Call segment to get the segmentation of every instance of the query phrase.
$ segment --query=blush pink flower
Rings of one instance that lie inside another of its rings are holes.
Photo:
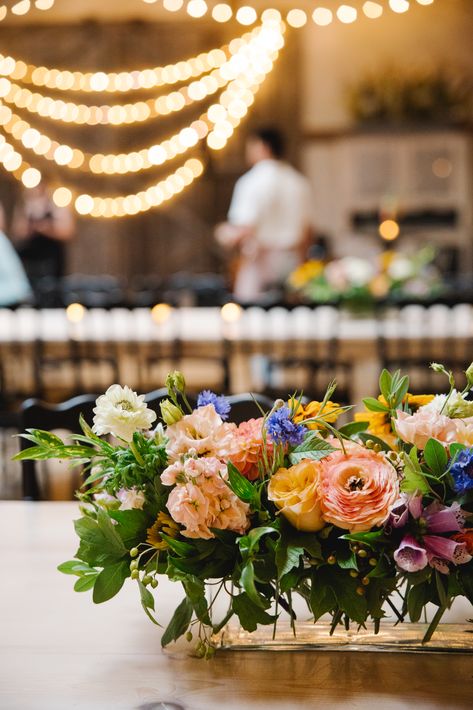
[[[258,462],[262,462],[265,445],[263,437],[263,428],[264,418],[258,418],[243,422],[238,427],[236,433],[236,451],[230,456],[230,460],[243,476],[247,477],[250,481],[259,478],[259,471]],[[272,445],[266,440],[266,447],[269,457],[272,453]]]
[[[405,442],[414,444],[419,449],[424,449],[427,442],[431,437],[443,443],[448,444],[456,441],[457,429],[455,421],[433,409],[427,406],[419,409],[415,414],[411,415],[401,411],[397,411],[397,418],[395,421],[395,428],[400,438]]]
[[[167,448],[168,456],[171,461],[176,460],[181,454],[188,454],[191,450],[199,456],[214,456],[218,458],[226,459],[235,452],[236,448],[235,432],[237,428],[235,424],[224,423],[212,404],[198,408],[191,414],[185,416],[178,422],[167,427],[166,434],[169,441]]]
[[[335,452],[320,461],[322,496],[321,504],[324,520],[341,528],[354,532],[370,530],[372,527],[381,526],[388,518],[392,508],[399,496],[399,484],[396,471],[383,455],[355,444],[350,444],[345,453],[341,450]]]
[[[189,458],[183,461],[178,461],[168,466],[161,476],[162,482],[166,485],[174,485],[167,502],[167,507],[173,520],[183,526],[182,535],[191,538],[212,539],[214,535],[211,528],[231,530],[243,534],[249,525],[248,515],[249,507],[234,494],[226,483],[227,475],[227,466],[215,457],[206,457],[197,459]]]

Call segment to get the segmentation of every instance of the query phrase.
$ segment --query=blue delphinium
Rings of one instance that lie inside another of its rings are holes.
[[[473,489],[473,448],[468,448],[460,451],[457,455],[452,466],[451,465],[450,472],[454,481],[454,488],[457,493],[464,493],[470,489]]]
[[[231,409],[231,405],[226,397],[222,395],[218,395],[209,390],[204,390],[198,395],[197,404],[198,408],[206,406],[210,404],[213,405],[215,410],[223,420],[227,419]]]
[[[286,405],[274,411],[268,418],[266,425],[267,432],[273,443],[280,444],[288,444],[292,446],[296,446],[302,443],[306,429],[301,425],[295,424],[291,418],[291,412]]]

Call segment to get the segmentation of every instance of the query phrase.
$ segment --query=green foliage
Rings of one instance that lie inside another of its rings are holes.
[[[260,496],[255,485],[251,484],[238,470],[232,463],[228,462],[228,485],[238,498],[249,505],[255,510],[261,509]]]
[[[428,440],[424,450],[424,459],[431,472],[436,478],[440,478],[445,474],[448,463],[448,458],[444,447],[440,442],[432,438]]]
[[[128,561],[121,561],[103,568],[96,578],[93,590],[93,601],[96,603],[102,603],[114,597],[120,590],[123,585],[125,580],[130,574]]]
[[[189,599],[185,597],[176,609],[170,622],[163,634],[161,640],[162,647],[166,646],[173,641],[175,641],[183,635],[187,630],[191,621],[193,612],[193,607]]]
[[[414,446],[407,455],[404,451],[401,455],[404,466],[404,476],[401,482],[401,491],[408,494],[426,494],[430,492],[430,486],[423,472],[417,457],[417,450]]]
[[[251,632],[256,630],[258,624],[269,625],[274,623],[276,617],[269,614],[259,605],[253,602],[246,592],[244,592],[232,598],[232,611],[238,616],[241,626],[247,631]]]
[[[302,444],[296,447],[289,457],[291,464],[295,465],[305,459],[309,459],[317,461],[320,460],[336,450],[330,443],[323,439],[315,433],[313,433],[305,438]]]

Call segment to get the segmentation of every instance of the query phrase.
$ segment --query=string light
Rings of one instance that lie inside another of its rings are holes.
[[[220,67],[227,59],[227,53],[223,47],[219,49],[214,49],[183,61],[161,67],[147,68],[130,72],[125,71],[117,73],[93,72],[86,73],[32,65],[12,57],[0,54],[0,75],[12,78],[24,84],[28,84],[37,87],[45,87],[60,91],[69,91],[91,93],[126,93],[137,90],[146,90],[167,85],[180,83],[191,78],[196,78],[212,70]]]
[[[363,5],[362,9],[366,17],[370,19],[376,19],[380,17],[383,13],[383,7],[378,2],[374,2],[371,0],[367,0]]]
[[[232,57],[220,68],[227,87],[220,97],[218,104],[214,104],[197,120],[160,143],[127,153],[106,155],[86,153],[77,148],[58,143],[23,120],[0,102],[0,120],[5,132],[12,136],[26,148],[63,167],[74,170],[85,169],[93,173],[114,175],[140,172],[162,164],[186,152],[209,135],[208,146],[215,149],[222,149],[238,123],[246,114],[263,79],[272,68],[274,59],[284,42],[281,30],[264,26],[250,33],[247,41],[236,42],[230,49]],[[209,110],[214,117],[219,116],[215,123],[209,117]],[[206,86],[200,86],[200,90],[206,93]]]
[[[7,16],[9,10],[13,15],[20,16],[24,16],[34,8],[43,11],[50,10],[55,5],[55,0],[34,0],[34,3],[30,0],[19,0],[9,7],[2,5],[0,8],[0,21],[3,21]]]

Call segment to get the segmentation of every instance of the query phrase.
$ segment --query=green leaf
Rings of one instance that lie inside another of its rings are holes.
[[[435,570],[435,578],[437,593],[439,598],[440,606],[447,607],[448,603],[447,591],[444,585],[441,573],[437,570]]]
[[[57,566],[57,570],[65,574],[71,575],[82,576],[85,574],[95,572],[96,570],[80,560],[76,559],[64,562]]]
[[[391,396],[392,384],[392,377],[388,370],[383,369],[379,378],[379,387],[381,393],[388,402]]]
[[[27,429],[28,434],[23,434],[21,437],[32,441],[40,446],[43,446],[51,448],[56,448],[64,446],[64,443],[60,437],[51,432],[43,430],[33,429]]]
[[[228,484],[231,489],[239,499],[249,504],[255,508],[259,509],[259,497],[256,488],[243,476],[240,473],[236,467],[231,463],[229,461],[227,465],[228,469]]]
[[[260,595],[256,589],[255,584],[255,575],[253,562],[249,561],[242,568],[239,582],[253,603],[262,608],[267,608],[267,602]]]
[[[118,524],[114,526],[124,545],[128,549],[134,547],[146,538],[146,532],[153,520],[144,510],[136,509],[128,510],[109,510],[108,515],[111,519],[115,520]]]
[[[426,585],[424,584],[419,584],[410,588],[407,599],[407,606],[410,619],[414,623],[419,621],[424,607],[427,602]]]
[[[207,625],[211,625],[211,622],[208,611],[208,606],[205,594],[205,585],[203,581],[195,576],[191,575],[185,577],[181,580],[183,585],[188,599],[192,605],[194,613],[201,622]]]
[[[269,526],[264,526],[262,527],[254,528],[246,535],[238,539],[238,544],[241,550],[246,550],[247,554],[252,554],[255,549],[259,548],[259,543],[262,537],[269,534],[277,533],[279,537],[279,532],[276,528]]]
[[[117,556],[123,556],[127,554],[127,550],[110,517],[108,513],[101,509],[99,509],[97,513],[97,523],[106,540],[110,550]]]
[[[349,540],[362,543],[368,546],[373,549],[376,549],[376,546],[380,543],[386,542],[383,529],[378,531],[366,532],[352,533],[346,534],[341,536],[341,539]]]
[[[277,544],[275,557],[278,573],[278,578],[280,579],[294,568],[299,568],[300,560],[304,552],[304,548],[300,546],[295,546],[282,540]]]
[[[125,580],[130,575],[129,565],[127,561],[122,561],[106,567],[98,575],[95,582],[93,594],[93,599],[94,603],[102,603],[112,598],[119,592],[123,585]]]
[[[162,648],[166,646],[173,641],[175,641],[186,632],[192,619],[193,607],[190,601],[185,597],[176,609],[170,622],[162,636],[161,641]]]
[[[88,574],[80,577],[76,582],[74,586],[74,591],[79,592],[84,592],[89,590],[94,587],[95,582],[99,573],[95,572],[94,574]]]
[[[362,400],[367,410],[377,412],[382,412],[386,413],[389,412],[389,407],[385,405],[378,400],[372,397],[369,397]]]
[[[115,540],[112,544],[99,526],[97,521],[87,515],[73,522],[77,535],[81,538],[81,543],[76,556],[92,566],[105,566],[111,563],[116,562],[124,556],[127,552],[120,540],[120,545],[117,545]]]
[[[138,583],[140,593],[140,597],[142,605],[145,609],[150,609],[154,611],[155,607],[153,594],[150,591],[140,580]]]
[[[418,493],[422,494],[426,494],[430,492],[430,487],[423,473],[417,458],[417,450],[414,446],[409,455],[404,452],[401,455],[404,465],[404,478],[402,479],[400,487],[402,492],[410,494],[414,494]]]
[[[392,397],[392,401],[390,403],[392,409],[396,409],[400,407],[407,393],[409,386],[409,377],[404,375],[399,381],[397,385],[393,390],[391,397]]]
[[[241,626],[247,631],[252,632],[256,630],[258,624],[267,625],[273,624],[276,617],[269,614],[258,605],[254,604],[248,595],[244,592],[239,595],[232,598],[232,610],[239,618]]]
[[[448,464],[448,458],[444,446],[437,440],[432,438],[427,441],[424,451],[424,460],[431,471],[438,479],[446,472]]]
[[[367,605],[366,598],[357,594],[356,589],[359,584],[358,580],[351,577],[347,570],[341,570],[334,566],[325,566],[315,570],[312,579],[312,583],[324,588],[331,588],[340,609],[347,614],[349,618],[356,622],[361,624],[365,622],[367,614]]]
[[[449,450],[451,462],[456,458],[459,453],[467,448],[466,445],[455,442],[449,445]]]
[[[473,605],[473,570],[471,565],[463,565],[458,568],[458,577],[464,594],[471,604]]]
[[[170,548],[180,556],[184,558],[195,555],[196,551],[194,545],[172,538],[164,533],[160,532],[161,537],[166,541]]]
[[[345,569],[351,569],[358,570],[358,559],[355,553],[348,548],[345,550],[338,550],[336,556],[337,563],[340,568]]]
[[[24,460],[73,459],[80,461],[90,461],[96,454],[96,450],[89,447],[69,445],[64,445],[60,447],[48,448],[41,446],[30,447],[19,452],[14,458],[14,460]]]
[[[311,588],[309,604],[315,620],[316,621],[325,614],[332,611],[335,607],[337,603],[334,593],[330,587],[329,587],[320,580],[316,570],[313,570],[311,577]]]
[[[316,461],[320,460],[336,450],[331,444],[314,433],[308,437],[298,446],[294,450],[289,456],[290,462],[294,465],[305,459],[315,460]]]
[[[338,429],[339,433],[344,436],[350,438],[362,432],[366,431],[369,425],[369,421],[358,421],[356,422],[352,422],[343,426]]]

